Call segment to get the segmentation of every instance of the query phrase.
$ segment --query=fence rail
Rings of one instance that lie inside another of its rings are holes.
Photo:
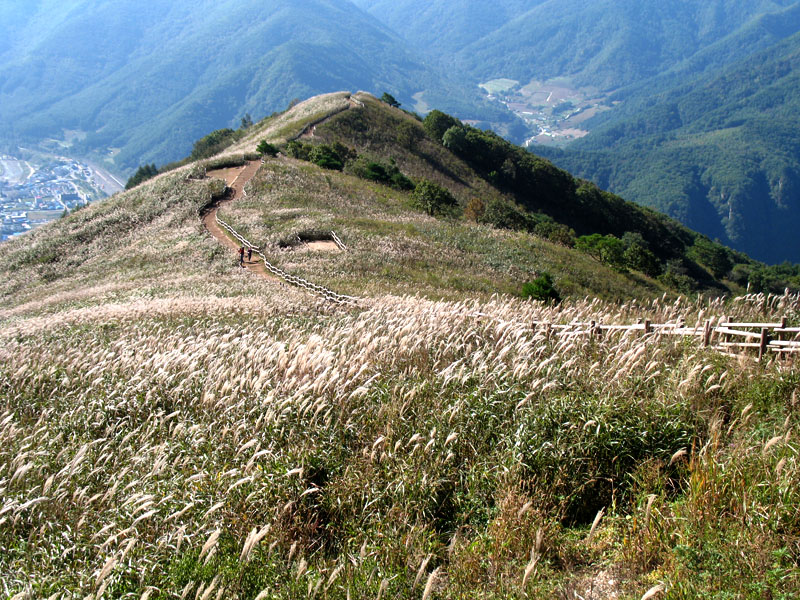
[[[254,244],[241,235],[230,225],[224,221],[217,214],[215,215],[217,224],[224,229],[244,246],[253,248],[255,253],[262,259],[266,269],[275,276],[287,282],[287,283],[306,290],[313,294],[323,298],[328,301],[338,304],[354,306],[358,304],[358,298],[350,296],[339,294],[325,287],[313,283],[303,278],[295,276],[285,271],[274,265],[268,260],[263,252]]]
[[[716,326],[711,319],[697,323],[694,327],[686,326],[685,322],[681,320],[671,323],[658,324],[647,321],[629,325],[607,324],[593,321],[562,324],[539,321],[531,323],[534,330],[543,329],[547,335],[553,335],[558,337],[601,336],[617,333],[638,332],[660,336],[669,335],[702,338],[704,346],[717,348],[723,351],[738,350],[742,351],[757,350],[759,360],[772,352],[782,356],[793,354],[800,354],[800,327],[787,327],[787,320],[784,316],[780,322],[733,322],[724,316]]]
[[[342,241],[334,231],[331,231],[330,233],[334,242],[340,250],[344,251],[348,251],[348,248]]]

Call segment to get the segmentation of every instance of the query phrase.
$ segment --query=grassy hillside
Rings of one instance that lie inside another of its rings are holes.
[[[262,242],[275,263],[343,293],[354,294],[386,292],[457,298],[468,292],[488,297],[495,293],[518,293],[523,283],[544,270],[554,275],[559,290],[566,295],[595,295],[613,299],[647,296],[665,291],[661,284],[643,275],[619,273],[588,256],[528,233],[508,231],[464,220],[431,218],[412,205],[411,194],[344,173],[321,169],[309,163],[284,158],[268,161],[248,187],[248,199],[223,209],[223,216],[250,238]],[[82,289],[97,287],[126,300],[151,286],[167,285],[162,279],[170,272],[189,289],[201,284],[194,278],[208,270],[229,276],[233,265],[203,232],[196,215],[219,182],[186,180],[195,167],[190,164],[96,206],[92,205],[42,230],[3,246],[0,267],[8,274],[0,289],[1,306],[35,305],[39,298],[69,297],[74,292],[93,302]],[[298,135],[308,124],[348,106],[347,94],[334,94],[301,104],[287,113],[256,126],[250,136],[226,154],[237,158],[264,136],[276,141]],[[464,200],[474,193],[487,197],[500,194],[441,146],[423,137],[418,148],[439,160],[416,162],[416,169],[401,164],[410,175],[431,177],[451,187]],[[297,233],[335,230],[353,250],[347,254],[299,256],[280,247],[280,241],[293,240]],[[370,107],[363,112],[373,117],[405,120],[422,130],[417,120],[365,96],[359,96]]]
[[[259,124],[220,157],[178,168],[0,247],[0,577],[3,597],[259,598],[532,598],[575,597],[657,598],[793,597],[800,589],[799,455],[792,433],[799,425],[800,372],[793,363],[728,357],[677,336],[632,333],[565,337],[534,323],[702,322],[707,319],[800,322],[799,297],[744,296],[733,301],[667,298],[659,281],[611,269],[588,255],[524,231],[502,230],[452,215],[427,216],[413,201],[413,194],[366,178],[350,164],[342,172],[286,156],[266,158],[241,200],[221,206],[222,215],[284,269],[362,299],[357,307],[340,308],[237,267],[234,257],[204,230],[198,212],[225,193],[220,179],[197,179],[208,169],[241,163],[263,138],[286,148],[293,137],[318,149],[349,137],[349,146],[415,178],[432,178],[458,197],[511,198],[425,131],[414,117],[363,95],[335,94],[310,100]],[[521,280],[544,268],[552,272],[564,301],[549,305],[496,293],[515,291]],[[332,254],[296,245],[295,239],[332,229],[341,235],[350,251]]]

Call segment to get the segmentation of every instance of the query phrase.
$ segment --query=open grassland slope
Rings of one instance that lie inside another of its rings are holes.
[[[581,597],[639,598],[648,590],[668,598],[794,596],[800,589],[800,459],[794,433],[800,426],[800,373],[792,362],[727,357],[682,337],[629,331],[596,336],[558,335],[534,322],[684,322],[691,327],[724,315],[735,321],[800,323],[800,298],[751,296],[732,300],[667,300],[657,282],[612,270],[587,256],[528,233],[504,231],[454,218],[433,218],[413,206],[411,193],[288,157],[267,158],[236,201],[218,205],[220,214],[280,268],[362,299],[357,307],[336,307],[236,266],[235,256],[205,230],[199,215],[226,196],[223,181],[202,176],[212,169],[241,164],[258,140],[326,135],[325,114],[358,110],[346,95],[328,97],[293,108],[304,124],[277,115],[224,156],[167,173],[1,247],[0,258],[0,595],[17,598],[281,599],[310,598],[526,598]],[[437,160],[444,168],[430,173],[462,200],[487,184],[438,145],[420,137],[414,153],[396,152],[396,164],[415,178]],[[566,300],[555,307],[502,295],[542,268],[552,272]],[[349,250],[319,251],[309,244],[334,230]],[[354,141],[362,152],[378,141]]]
[[[219,215],[244,236],[262,243],[269,260],[283,269],[343,293],[354,295],[404,294],[459,298],[465,293],[476,293],[487,296],[497,292],[517,294],[522,283],[541,270],[555,273],[560,290],[582,296],[588,294],[619,298],[631,293],[642,297],[648,293],[648,283],[642,279],[640,284],[569,249],[526,233],[497,230],[488,226],[427,216],[410,206],[410,195],[379,184],[291,159],[267,161],[247,187],[247,198],[222,208]],[[335,231],[349,248],[348,253],[300,252],[304,247],[297,239],[324,239],[329,231]]]
[[[800,426],[797,371],[788,365],[724,358],[676,338],[654,335],[560,338],[529,326],[534,320],[628,322],[641,316],[660,323],[682,317],[690,324],[724,310],[742,321],[800,316],[798,298],[725,304],[568,302],[558,310],[516,300],[441,302],[385,296],[365,310],[324,314],[273,297],[226,304],[221,298],[149,300],[70,311],[4,324],[0,330],[0,574],[7,595],[28,592],[28,597],[271,598],[459,598],[476,594],[489,598],[550,598],[604,587],[612,597],[639,598],[646,589],[663,584],[672,598],[710,597],[723,591],[741,597],[789,597],[800,588],[800,502],[798,449],[792,433]]]
[[[3,280],[0,286],[0,319],[16,318],[51,311],[152,298],[195,297],[246,297],[268,294],[273,284],[239,273],[233,258],[205,231],[197,212],[215,196],[222,193],[225,184],[218,180],[190,180],[185,170],[164,175],[135,189],[100,203],[91,205],[27,236],[4,244],[0,258]]]

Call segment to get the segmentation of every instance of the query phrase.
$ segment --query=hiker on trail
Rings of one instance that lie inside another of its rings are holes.
[[[252,247],[248,247],[248,262],[251,262],[252,258],[253,249]]]
[[[238,252],[239,252],[239,265],[244,268],[244,253],[245,251],[244,246],[241,246]]]

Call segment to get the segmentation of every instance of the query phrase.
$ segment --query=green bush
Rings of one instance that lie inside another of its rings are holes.
[[[696,282],[692,278],[688,276],[686,267],[681,260],[677,259],[668,261],[665,271],[658,279],[667,286],[679,292],[687,294],[693,292],[696,286]]]
[[[482,222],[493,225],[494,227],[515,230],[528,230],[530,223],[529,215],[525,210],[515,203],[506,199],[496,198],[492,198],[488,202],[481,218]]]
[[[310,153],[312,146],[296,140],[292,140],[287,144],[286,149],[287,155],[293,158],[306,161],[310,160]]]
[[[264,156],[271,156],[273,157],[277,155],[279,150],[276,146],[270,143],[263,139],[257,146],[256,151],[260,154]]]
[[[341,171],[344,167],[344,162],[337,152],[329,146],[325,145],[320,145],[312,148],[309,154],[309,160],[314,163],[323,168],[331,170],[337,170]]]
[[[387,164],[377,160],[371,160],[363,156],[360,156],[348,166],[348,171],[353,174],[361,178],[385,184],[400,190],[411,190],[415,188],[414,183],[399,170],[393,159]]]
[[[707,267],[717,279],[727,276],[733,267],[733,262],[730,251],[720,244],[712,242],[706,238],[698,237],[687,253],[690,258]]]
[[[393,96],[387,92],[384,92],[381,97],[380,100],[385,103],[393,107],[397,108],[401,106],[400,102],[397,101],[394,96]]]
[[[454,196],[445,188],[433,182],[426,180],[422,180],[417,184],[413,194],[413,200],[415,205],[423,210],[431,216],[444,213],[458,205]]]
[[[356,153],[351,149],[338,142],[331,144],[321,144],[317,145],[304,143],[296,140],[288,142],[286,149],[287,154],[291,157],[312,162],[323,168],[333,170],[342,170],[347,162],[356,158]]]
[[[126,184],[125,189],[128,190],[154,177],[160,173],[155,164],[150,165],[140,166],[135,174],[131,176]]]
[[[548,272],[544,272],[532,281],[526,283],[522,286],[521,297],[525,299],[530,299],[547,303],[558,304],[561,300],[560,295],[554,286],[552,277]]]
[[[425,130],[432,138],[438,142],[442,142],[444,134],[452,127],[461,125],[460,121],[438,110],[432,110],[426,117],[423,122],[423,126]]]
[[[673,454],[682,448],[690,448],[697,432],[689,409],[677,404],[665,405],[655,402],[639,402],[618,398],[605,398],[576,394],[553,399],[539,405],[522,420],[517,436],[526,478],[531,486],[542,488],[547,492],[567,523],[590,523],[600,509],[609,508],[615,503],[618,509],[625,505],[638,467],[649,461],[668,462]]]
[[[206,136],[195,142],[190,157],[193,160],[199,160],[211,157],[227,148],[241,137],[241,133],[228,128],[214,131]]]

